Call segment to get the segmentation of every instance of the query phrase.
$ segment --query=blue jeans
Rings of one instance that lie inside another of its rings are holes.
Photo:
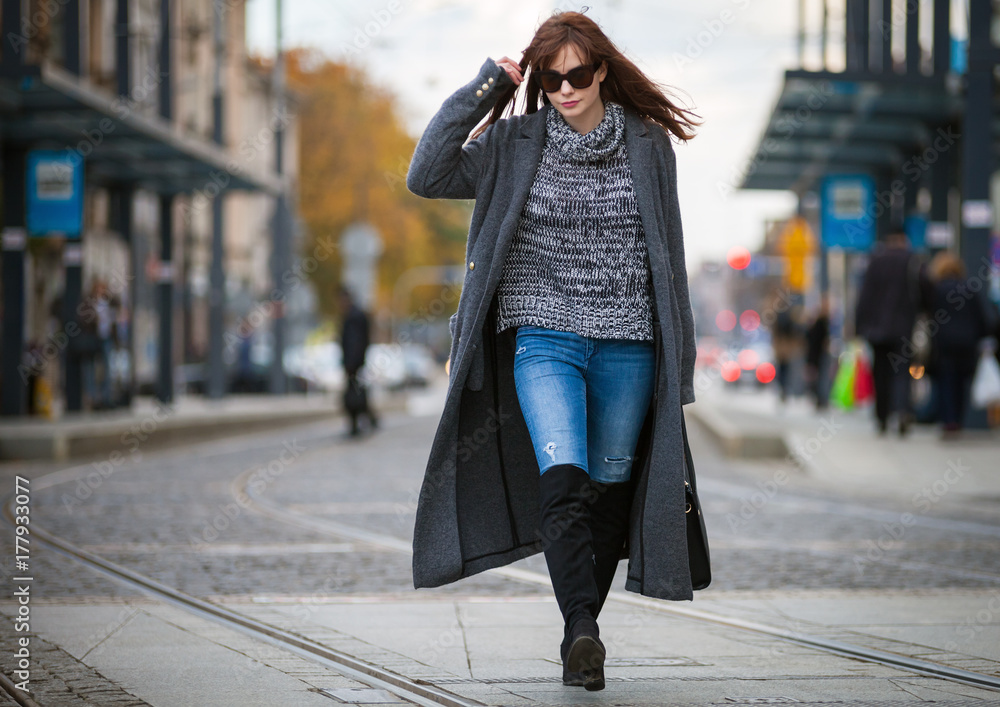
[[[514,380],[519,403],[530,435],[541,473],[558,464],[573,464],[585,470],[592,480],[603,483],[621,483],[629,480],[637,442],[652,396],[655,379],[655,349],[652,341],[589,338],[573,333],[532,326],[521,326],[517,329],[514,362]]]

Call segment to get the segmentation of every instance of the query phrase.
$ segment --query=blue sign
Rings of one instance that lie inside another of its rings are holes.
[[[31,236],[55,236],[78,239],[82,231],[83,219],[83,161],[74,150],[35,150],[28,153],[26,182],[27,190],[27,228]]]
[[[968,66],[968,39],[958,39],[952,36],[951,41],[951,55],[950,59],[952,71],[957,74],[965,74]]]
[[[923,250],[926,246],[926,235],[928,224],[928,220],[926,216],[918,215],[913,215],[906,218],[904,222],[904,230],[910,242],[911,247],[915,250]]]
[[[868,175],[858,174],[856,175],[831,175],[824,178],[821,194],[821,236],[824,246],[856,251],[868,251],[874,243],[878,204],[875,200],[874,180]]]

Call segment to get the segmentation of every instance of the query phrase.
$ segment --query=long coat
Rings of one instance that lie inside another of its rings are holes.
[[[350,376],[355,376],[364,365],[366,353],[369,343],[369,323],[367,315],[353,301],[344,317],[340,341],[345,372]]]
[[[864,276],[855,311],[855,333],[875,345],[897,344],[912,336],[917,315],[924,301],[928,297],[926,276],[914,254],[909,248],[882,246],[875,250]]]
[[[506,257],[544,148],[547,105],[535,113],[499,120],[475,139],[467,142],[469,134],[495,104],[496,97],[514,83],[492,59],[487,59],[475,79],[448,98],[430,123],[415,150],[406,183],[414,194],[430,198],[476,199],[466,250],[464,281],[457,312],[450,320],[452,338],[450,377],[445,406],[433,441],[418,502],[413,543],[413,578],[415,587],[436,587],[540,552],[538,481],[539,469],[515,390],[513,368],[515,327],[495,334],[496,291]],[[657,360],[656,386],[632,465],[636,492],[631,514],[627,590],[672,601],[692,598],[686,542],[681,405],[694,401],[693,373],[696,348],[686,274],[673,147],[665,130],[627,111],[624,136],[648,252],[654,297],[654,336]]]

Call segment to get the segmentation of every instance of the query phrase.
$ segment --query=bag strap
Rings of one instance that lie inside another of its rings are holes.
[[[685,458],[684,469],[685,481],[691,485],[692,491],[696,492],[695,470],[693,462],[693,457],[690,449],[683,410],[681,412],[681,424]]]

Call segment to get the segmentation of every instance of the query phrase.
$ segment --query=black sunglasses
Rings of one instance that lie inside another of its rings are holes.
[[[571,70],[564,75],[553,70],[536,71],[535,75],[543,91],[550,93],[559,91],[564,80],[568,81],[571,86],[578,89],[584,89],[590,87],[594,81],[595,73],[602,62],[598,61],[591,65],[582,65]]]

